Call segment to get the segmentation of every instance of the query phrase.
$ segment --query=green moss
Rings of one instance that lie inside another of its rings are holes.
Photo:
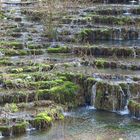
[[[105,66],[106,61],[102,59],[97,60],[95,61],[95,65],[100,68],[104,68]]]
[[[51,44],[39,45],[34,44],[30,44],[26,47],[29,49],[43,49],[41,48],[45,49],[49,47],[50,45]]]
[[[14,64],[8,60],[0,60],[0,65],[10,66]]]
[[[70,49],[69,48],[64,46],[65,47],[58,46],[60,47],[52,48],[48,48],[47,51],[49,53],[69,53],[70,51]]]
[[[136,65],[131,65],[131,68],[129,69],[134,70],[138,70],[140,68]]]
[[[17,123],[16,124],[12,126],[12,134],[15,135],[20,135],[26,133],[26,128],[28,124],[26,121],[25,122],[21,122]]]
[[[39,130],[43,129],[47,129],[51,126],[52,122],[52,118],[49,116],[48,115],[46,112],[41,112],[43,113],[40,113],[36,116],[33,124],[35,128]]]
[[[0,126],[0,131],[2,134],[2,136],[7,137],[11,135],[11,127],[9,126]]]
[[[3,131],[7,131],[5,130],[10,129],[10,126],[0,126],[0,131],[2,132]]]
[[[123,99],[121,97],[122,91],[121,93],[120,86],[117,84],[113,84],[106,82],[99,81],[101,82],[97,82],[96,85],[96,95],[95,102],[94,104],[97,109],[108,110],[106,111],[118,110],[123,109],[125,105],[125,102],[122,102],[121,103],[120,105],[120,100],[121,98],[121,101],[123,101]]]
[[[9,88],[19,87],[18,86],[20,87],[18,88],[23,87],[24,87],[32,89],[49,89],[55,86],[58,86],[63,84],[65,82],[61,79],[56,79],[52,80],[54,79],[51,80],[47,79],[49,80],[45,79],[39,79],[41,80],[37,79],[40,81],[36,81],[34,82],[32,81],[33,77],[30,78],[32,79],[27,79],[27,77],[24,78],[26,79],[19,79],[11,80],[7,80],[3,81],[4,85],[4,87]]]
[[[37,123],[41,121],[39,120],[43,120],[42,119],[48,123],[51,123],[52,122],[52,118],[49,116],[48,115],[48,114],[44,112],[45,113],[40,113],[36,116],[35,120]]]
[[[8,71],[8,72],[15,73],[29,72],[33,72],[42,71],[46,71],[50,70],[53,66],[53,65],[44,64],[40,64],[32,65],[32,62],[30,65],[32,66],[25,66],[17,68],[10,68]]]
[[[61,86],[57,86],[50,89],[50,93],[53,95],[53,99],[57,102],[59,102],[63,104],[69,103],[72,102],[74,103],[75,101],[76,94],[75,94],[78,89],[78,86],[71,82],[67,81],[65,81],[65,83]]]
[[[40,49],[32,49],[28,51],[28,54],[36,55],[40,55],[44,54],[44,50]]]
[[[92,34],[93,30],[91,29],[82,29],[78,35],[79,39],[83,41],[87,41],[90,35]]]
[[[3,12],[4,11],[0,11],[0,19],[4,19],[6,17]]]
[[[15,49],[23,49],[23,44],[19,42],[0,42],[0,46],[3,46]]]
[[[125,83],[121,83],[119,84],[126,95],[127,95],[128,85]]]
[[[18,49],[17,51],[17,49],[9,48],[10,49],[5,48],[1,48],[0,51],[7,56],[15,56],[19,55],[17,56],[22,55],[40,55],[44,53],[44,51],[40,49],[36,49],[26,50],[22,50]]]
[[[139,118],[140,116],[140,103],[136,100],[130,100],[128,104],[128,107],[131,115],[137,118]]]
[[[86,79],[88,80],[86,81],[91,82],[95,82],[97,80],[94,78],[90,77]]]
[[[29,85],[31,87],[35,87],[41,89],[49,89],[49,88],[63,84],[65,82],[62,80],[54,80],[52,81],[44,81],[34,82],[30,82]]]
[[[5,110],[13,113],[16,112],[18,112],[18,108],[16,104],[14,103],[10,104],[6,104],[4,107]]]
[[[17,68],[15,69],[10,69],[10,72],[13,73],[18,73],[23,72],[23,68]]]
[[[64,115],[63,114],[59,114],[58,117],[60,120],[64,120]]]
[[[45,99],[49,100],[51,97],[51,93],[50,95],[49,89],[40,89],[36,91],[36,94],[38,94],[38,98],[44,100]]]
[[[133,80],[136,81],[140,81],[140,78],[138,77],[133,77]]]

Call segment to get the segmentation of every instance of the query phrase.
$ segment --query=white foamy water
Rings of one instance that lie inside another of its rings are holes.
[[[4,138],[3,137],[0,131],[0,139]]]
[[[123,115],[128,115],[129,113],[129,112],[128,108],[127,108],[123,110],[118,112],[118,114]]]

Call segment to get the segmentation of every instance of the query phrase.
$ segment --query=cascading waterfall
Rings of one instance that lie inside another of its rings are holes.
[[[134,6],[137,2],[138,1],[133,0],[129,2],[132,4],[130,5]]]
[[[133,46],[133,53],[135,59],[137,56],[135,48]]]
[[[30,124],[29,124],[26,129],[27,132],[35,131],[37,129],[35,128]]]
[[[121,95],[121,99],[120,108],[121,110],[122,106],[123,97],[125,97],[125,95],[124,91],[123,91],[121,86],[118,87],[120,87]]]
[[[140,96],[140,92],[137,92],[136,98],[139,98]]]
[[[124,13],[122,14],[126,16],[129,16],[133,13],[130,12],[130,8],[126,8]]]
[[[112,112],[116,112],[114,99],[113,94],[112,97]],[[115,93],[114,88],[113,86],[113,93]]]
[[[130,100],[131,94],[129,84],[128,82],[127,87],[127,100],[126,98],[127,102],[126,100],[126,106],[125,104],[124,110],[119,111],[120,114],[123,115],[129,114],[128,104],[129,98]],[[120,88],[124,96],[125,96],[124,92],[121,87],[120,85]],[[122,100],[122,99],[121,98],[121,100]]]
[[[4,56],[4,55],[0,50],[0,58]]]
[[[1,131],[0,133],[0,139],[3,137]]]
[[[131,98],[131,95],[129,83],[127,85],[127,91],[128,99]]]
[[[92,87],[91,100],[91,104],[94,108],[96,97],[96,93],[97,81]]]
[[[123,29],[119,28],[118,36],[118,40],[122,40],[121,33],[122,35],[122,30]]]
[[[122,30],[121,28],[116,28],[114,31],[113,36],[112,34],[112,38],[114,38],[114,40],[122,40],[121,34]]]

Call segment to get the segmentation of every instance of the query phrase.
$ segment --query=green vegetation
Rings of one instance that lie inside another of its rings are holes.
[[[64,47],[59,46],[55,48],[48,48],[47,51],[49,53],[69,53],[70,51],[71,50],[67,47],[63,46]]]
[[[19,42],[0,42],[0,46],[3,48],[8,48],[6,47],[13,49],[23,49],[23,44]]]
[[[130,113],[131,115],[136,117],[139,118],[140,116],[140,105],[139,101],[135,100],[130,100],[128,104],[128,109],[129,107]]]
[[[74,104],[72,103],[76,104],[75,101],[76,97],[76,93],[78,89],[78,86],[71,82],[67,81],[65,81],[65,83],[61,86],[52,87],[50,90],[50,93],[52,93],[54,100],[59,103],[59,102],[63,104],[69,103]]]
[[[18,108],[16,104],[14,103],[10,104],[6,104],[4,107],[5,111],[8,112],[15,113],[13,112],[18,112]]]
[[[26,128],[28,124],[27,122],[18,122],[20,123],[16,123],[16,124],[12,126],[12,134],[15,135],[20,135],[26,133]]]
[[[37,49],[27,50],[18,50],[12,49],[8,48],[10,49],[4,48],[3,50],[1,47],[0,51],[7,56],[17,56],[30,55],[40,55],[44,53],[44,51],[40,49],[39,49],[35,50]]]
[[[48,127],[50,127],[52,122],[52,118],[45,113],[41,113],[37,115],[34,121],[34,127],[39,130],[44,129],[48,129]]]
[[[44,129],[48,129],[52,124],[53,121],[56,120],[60,120],[64,119],[64,117],[62,113],[61,108],[58,107],[58,106],[55,108],[50,108],[52,109],[48,108],[45,112],[42,112],[38,114],[37,115],[35,118],[35,119],[32,123],[32,124],[36,129],[40,130]]]
[[[11,127],[9,126],[0,126],[0,132],[2,132],[2,136],[9,137],[11,134]]]
[[[6,18],[5,17],[4,12],[0,10],[0,19]]]

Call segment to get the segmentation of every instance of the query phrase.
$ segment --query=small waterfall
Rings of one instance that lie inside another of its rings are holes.
[[[91,100],[91,104],[94,108],[96,97],[96,91],[97,83],[95,83],[92,87]]]
[[[115,104],[113,99],[112,103],[113,101],[112,106],[113,109],[112,112],[116,112],[115,109]]]
[[[124,96],[125,98],[125,94],[124,91],[123,91],[121,86],[119,86],[120,88],[121,93],[121,97],[120,110],[121,110],[122,106],[123,102],[122,104],[123,98]],[[125,107],[127,106],[125,106],[123,111],[120,113],[125,113],[125,111],[129,110]]]
[[[120,87],[120,91],[121,91],[123,96],[125,96],[124,90],[123,92],[121,85]]]
[[[119,114],[124,115],[125,115],[129,114],[128,105],[129,97],[130,99],[131,95],[129,84],[127,84],[127,97],[124,98],[127,98],[126,104],[124,108],[124,110],[119,111]],[[123,94],[123,96],[125,96],[124,92],[121,87],[120,85],[120,88]],[[122,100],[122,99],[121,98],[121,100]]]
[[[37,129],[31,126],[33,125],[29,124],[26,129],[26,131],[30,133],[31,132],[36,130]]]
[[[118,40],[122,40],[121,33],[122,35],[122,30],[123,29],[119,28],[118,36]]]
[[[24,45],[24,49],[26,49],[26,44],[28,41],[28,34],[25,32],[23,32],[22,35],[22,41]]]
[[[135,59],[137,56],[135,48],[133,46],[132,50],[133,48],[133,55]]]
[[[3,57],[4,55],[0,50],[0,57]]]
[[[130,10],[130,8],[126,8],[124,13],[123,14],[123,15],[128,16],[129,16],[133,13],[129,12]]]
[[[130,1],[130,2],[132,6],[136,4],[138,2],[134,0]]]
[[[137,92],[136,98],[139,98],[140,96],[140,92]]]
[[[0,139],[3,138],[1,131],[0,133]]]
[[[122,34],[121,36],[122,32],[122,29],[120,28],[116,28],[114,31],[112,38],[116,40],[122,40]]]
[[[127,85],[127,91],[128,99],[131,98],[131,95],[129,83]]]
[[[71,32],[71,29],[73,26],[74,25],[77,23],[74,24],[74,20],[72,20],[68,28]]]

